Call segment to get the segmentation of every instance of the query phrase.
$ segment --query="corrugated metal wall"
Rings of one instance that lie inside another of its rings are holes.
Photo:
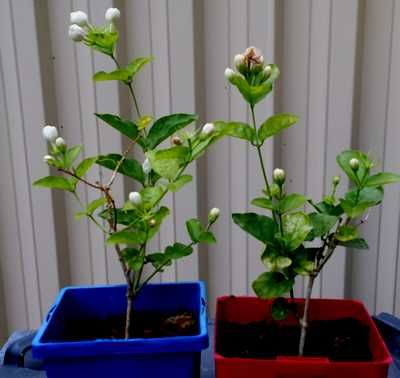
[[[96,24],[102,22],[105,9],[113,5],[122,9],[123,38],[119,55],[122,60],[141,55],[155,55],[155,62],[139,75],[136,84],[144,112],[158,116],[171,112],[198,112],[202,120],[227,119],[246,120],[250,115],[239,95],[227,85],[223,73],[234,55],[252,44],[261,47],[268,62],[279,63],[282,74],[274,95],[258,107],[257,118],[259,122],[276,110],[297,113],[302,119],[298,125],[264,147],[269,170],[274,166],[285,167],[291,179],[289,188],[318,198],[326,191],[332,175],[338,172],[334,158],[338,152],[350,146],[372,152],[386,170],[400,171],[400,67],[400,2],[396,0],[138,0],[17,0],[2,0],[0,18],[0,337],[5,337],[12,329],[37,327],[60,287],[70,284],[120,282],[122,277],[112,252],[104,247],[103,236],[87,222],[73,219],[78,205],[67,195],[31,188],[32,180],[49,172],[41,159],[47,148],[41,137],[41,128],[46,123],[58,124],[69,144],[84,142],[87,157],[102,152],[119,152],[124,143],[116,133],[98,124],[92,112],[122,112],[126,117],[131,114],[125,90],[112,83],[93,85],[91,77],[95,71],[113,67],[107,59],[71,42],[67,35],[69,11],[79,9],[85,10]],[[173,266],[157,280],[207,279],[212,312],[215,296],[227,293],[252,294],[250,283],[262,269],[259,259],[260,246],[230,222],[230,212],[249,210],[249,200],[259,193],[262,186],[256,156],[244,142],[227,138],[214,147],[192,170],[196,179],[179,194],[166,199],[175,212],[164,226],[153,248],[186,237],[184,220],[197,214],[205,216],[210,207],[219,206],[223,214],[216,228],[219,243]],[[316,286],[315,294],[330,297],[350,296],[363,300],[372,312],[386,311],[400,314],[399,239],[400,187],[387,188],[385,204],[372,212],[362,231],[372,247],[368,252],[339,250]],[[130,183],[119,180],[114,189],[119,200],[131,189]],[[92,199],[95,194],[89,190],[82,192],[83,198]],[[299,282],[296,291],[300,296],[303,291],[303,282]],[[103,173],[93,169],[92,178]]]

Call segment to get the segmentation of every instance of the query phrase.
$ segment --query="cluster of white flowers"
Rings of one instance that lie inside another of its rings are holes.
[[[90,26],[88,19],[88,15],[84,12],[80,10],[72,12],[71,11],[70,18],[69,37],[76,42],[80,42],[84,40],[87,34],[87,31]],[[115,8],[108,8],[105,14],[105,18],[106,22],[112,24],[118,21],[120,17],[120,13],[119,9]]]
[[[66,151],[67,145],[65,139],[59,136],[59,135],[57,127],[51,125],[47,125],[43,127],[42,131],[42,135],[45,140],[52,145],[55,150],[55,151],[59,151],[63,152]],[[43,161],[48,164],[51,164],[55,162],[55,158],[50,155],[46,155],[43,157]]]

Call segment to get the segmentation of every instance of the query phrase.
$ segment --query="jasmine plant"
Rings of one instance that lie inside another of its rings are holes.
[[[372,172],[376,165],[369,155],[357,150],[345,150],[336,157],[338,165],[350,181],[350,187],[343,196],[337,196],[337,189],[340,183],[340,176],[333,176],[331,190],[321,200],[315,201],[299,193],[288,193],[285,188],[286,176],[284,169],[277,168],[272,171],[272,180],[266,170],[261,147],[266,140],[297,123],[298,117],[293,114],[279,114],[273,115],[261,123],[257,123],[254,107],[272,91],[274,82],[279,77],[279,68],[273,64],[265,65],[263,55],[254,47],[249,47],[245,52],[234,57],[235,70],[228,68],[224,72],[228,81],[237,88],[250,108],[251,118],[251,125],[242,123],[243,134],[237,136],[248,141],[257,152],[261,171],[264,182],[260,197],[252,199],[251,203],[269,214],[268,215],[251,212],[232,214],[233,221],[245,231],[263,243],[261,258],[266,270],[251,284],[257,296],[263,299],[274,299],[272,306],[272,314],[275,319],[283,319],[291,312],[295,312],[301,328],[298,352],[301,357],[304,352],[310,306],[310,300],[315,280],[332,256],[339,245],[354,249],[368,249],[368,244],[359,234],[359,226],[367,220],[369,209],[381,203],[384,195],[384,185],[400,182],[400,175],[384,172]],[[303,311],[300,315],[294,302],[286,300],[283,296],[289,293],[293,300],[293,287],[297,276],[308,277],[308,282]]]
[[[115,8],[109,8],[105,14],[106,24],[100,27],[90,24],[86,13],[80,11],[72,12],[69,33],[71,39],[107,56],[115,63],[116,69],[111,72],[99,71],[92,77],[95,82],[116,80],[128,88],[136,114],[135,120],[122,119],[119,115],[99,113],[94,115],[105,124],[111,127],[127,138],[128,142],[122,154],[118,152],[78,159],[83,146],[69,146],[59,133],[55,126],[48,125],[43,128],[43,136],[48,143],[49,151],[44,157],[44,162],[52,167],[53,174],[34,181],[33,186],[63,190],[75,197],[82,209],[75,217],[86,217],[98,227],[106,236],[106,243],[113,246],[127,284],[127,302],[125,332],[125,338],[129,338],[132,333],[132,317],[135,299],[144,287],[157,273],[161,272],[175,260],[188,256],[193,252],[193,246],[199,243],[215,243],[216,239],[210,228],[217,221],[220,212],[218,208],[211,209],[205,225],[198,219],[190,219],[185,223],[191,242],[187,243],[177,242],[167,246],[161,251],[149,251],[149,241],[154,238],[166,217],[170,215],[170,209],[161,203],[169,192],[177,192],[192,181],[192,176],[185,173],[186,168],[203,154],[209,146],[224,135],[224,129],[211,123],[183,132],[183,128],[199,120],[196,114],[169,114],[155,120],[151,115],[141,115],[138,98],[134,86],[134,76],[150,62],[152,57],[138,57],[124,66],[117,60],[116,49],[119,35],[117,27],[120,11]],[[128,200],[118,205],[111,190],[119,173],[134,182],[140,189],[129,194]],[[89,181],[85,174],[96,165],[109,169],[110,174],[106,181]],[[85,185],[98,193],[98,198],[88,203],[84,203],[77,192],[80,185]],[[139,148],[145,155],[142,163],[128,155],[133,148]],[[172,142],[169,147],[164,148],[159,145],[168,139]],[[146,275],[144,268],[146,265],[150,267]]]

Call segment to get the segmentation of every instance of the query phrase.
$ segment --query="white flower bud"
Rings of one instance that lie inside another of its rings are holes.
[[[49,142],[53,142],[57,139],[58,135],[58,131],[56,127],[55,126],[47,125],[42,130],[42,134],[44,138],[45,139]]]
[[[264,73],[266,77],[269,77],[272,71],[271,66],[269,66],[269,65],[264,68]]]
[[[286,178],[286,174],[284,170],[279,168],[275,168],[273,172],[273,178],[274,182],[279,183],[277,184],[282,184],[284,183]]]
[[[332,181],[333,185],[336,186],[340,183],[340,176],[333,176]]]
[[[208,217],[208,221],[211,223],[214,223],[218,218],[220,214],[220,209],[218,208],[212,208],[209,213]]]
[[[226,68],[224,74],[226,78],[227,79],[229,80],[231,78],[235,75],[235,70],[234,72],[231,68],[227,67],[229,68]]]
[[[106,10],[105,17],[106,21],[112,23],[112,22],[116,22],[120,17],[120,13],[119,9],[115,8],[110,8]]]
[[[142,166],[143,171],[145,175],[148,175],[151,171],[152,167],[151,169],[151,164],[148,158],[146,158],[143,163]]]
[[[62,137],[58,137],[57,139],[56,137],[55,144],[56,146],[60,148],[66,147],[66,143],[65,141]]]
[[[355,158],[351,158],[353,159],[350,159],[349,164],[351,168],[355,171],[357,171],[359,168],[359,160]]]
[[[139,206],[142,204],[142,197],[140,193],[138,192],[133,192],[129,193],[129,201],[134,205],[138,207]]]
[[[70,15],[70,22],[71,24],[75,24],[82,27],[88,25],[88,17],[86,13],[82,11],[78,10],[79,11],[71,12]]]
[[[243,54],[237,54],[236,56],[235,54],[234,61],[235,67],[239,70],[244,66],[245,62],[245,58]]]
[[[150,227],[154,227],[158,224],[157,223],[156,219],[153,218],[149,220],[149,225]]]
[[[215,127],[213,123],[206,123],[203,127],[201,133],[202,136],[205,137],[206,137],[210,135],[214,132],[215,128]]]
[[[85,30],[81,27],[78,25],[74,24],[69,26],[69,36],[73,41],[78,42],[82,41],[85,38],[86,34]]]
[[[50,164],[54,162],[55,162],[55,160],[53,156],[49,155],[45,155],[43,158],[43,162],[48,163],[46,164]]]

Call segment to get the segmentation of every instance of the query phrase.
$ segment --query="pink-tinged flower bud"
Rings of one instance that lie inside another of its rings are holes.
[[[86,36],[86,31],[81,27],[76,24],[72,24],[74,25],[70,25],[69,30],[69,36],[73,41],[78,42],[83,41]]]
[[[71,24],[75,24],[81,27],[87,26],[88,24],[88,17],[86,13],[82,11],[78,10],[70,13],[70,22]]]
[[[352,170],[357,171],[359,168],[359,160],[355,158],[351,158],[353,159],[350,159],[349,164]]]
[[[140,193],[138,192],[131,192],[129,195],[129,200],[133,205],[137,207],[141,206],[142,202],[142,197]]]
[[[54,143],[58,136],[58,131],[56,127],[55,126],[47,125],[42,129],[42,134],[44,138],[45,139],[49,142]]]
[[[110,8],[106,10],[105,17],[106,21],[112,23],[118,21],[120,18],[120,13],[119,9],[115,8]]]

